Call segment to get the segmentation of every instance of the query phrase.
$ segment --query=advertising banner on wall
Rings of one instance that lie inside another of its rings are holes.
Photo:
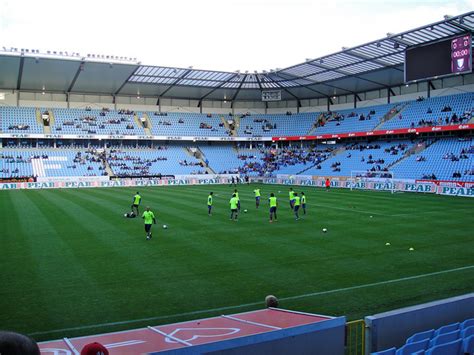
[[[70,178],[45,179],[35,182],[20,182],[0,183],[0,190],[39,189],[71,188],[124,187],[168,186],[197,185],[229,184],[233,175],[181,175],[174,178],[166,178],[120,179],[110,180],[106,177]],[[452,196],[474,197],[474,182],[460,184],[449,182],[418,181],[412,180],[353,180],[343,177],[331,179],[331,188],[359,189],[364,190],[406,192],[428,193]],[[325,179],[321,177],[308,176],[288,177],[282,176],[271,178],[252,178],[252,182],[259,182],[267,184],[295,185],[313,187],[325,187]]]

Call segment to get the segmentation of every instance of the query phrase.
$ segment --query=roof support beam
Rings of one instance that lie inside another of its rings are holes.
[[[302,106],[301,103],[300,99],[290,91],[289,90],[289,89],[284,87],[278,82],[272,79],[271,77],[267,76],[265,77],[272,82],[279,87],[279,88],[287,93],[294,98],[297,102],[297,106],[298,108]],[[278,77],[278,74],[277,75]]]
[[[258,85],[260,89],[260,91],[263,91],[262,85],[261,84],[260,79],[258,75],[255,75]],[[265,107],[265,113],[267,113],[268,107],[268,102],[266,101],[264,101]]]
[[[358,108],[357,107],[357,103],[358,101],[362,101],[359,95],[358,94],[354,94],[354,109]]]
[[[234,74],[234,75],[230,77],[219,85],[208,92],[204,95],[199,98],[198,107],[200,107],[204,99],[217,90],[221,88],[227,83],[239,75],[240,74]]]
[[[431,90],[435,90],[436,89],[434,85],[430,79],[428,82],[427,93],[427,97],[430,98],[431,96]]]
[[[179,77],[165,90],[158,96],[161,97],[162,97],[171,89],[188,75],[188,74],[193,70],[189,69],[186,71]]]
[[[312,63],[307,63],[316,67],[325,69],[328,71],[333,71],[345,75],[345,77],[354,77],[377,85],[384,86],[381,83],[371,80],[360,77],[359,74],[350,74],[346,72],[335,69],[328,68],[327,66],[319,65]],[[347,53],[347,54],[357,58],[359,59],[363,59],[351,53]],[[371,60],[364,60],[363,62],[359,62],[357,63],[370,62],[374,62]],[[306,79],[304,80],[308,80],[310,79]],[[382,69],[384,68],[379,68]]]
[[[346,91],[346,93],[350,93],[354,94],[355,92],[345,89],[332,85],[328,84],[325,82],[320,82],[314,81],[307,79],[305,79],[313,82],[313,84],[306,84],[299,86],[310,90],[318,93],[324,96],[327,96],[327,94],[318,91],[309,87],[312,85],[322,85],[330,87],[337,90]],[[274,73],[278,76],[284,79],[285,79],[282,75],[286,75],[294,78],[295,79],[299,79],[299,77],[286,73]],[[287,81],[289,79],[287,78],[286,78]]]
[[[77,79],[80,74],[84,69],[85,62],[83,61],[81,61],[76,72],[74,77],[71,82],[67,90],[67,92],[71,92],[75,84]]]
[[[328,113],[330,110],[330,106],[333,105],[333,101],[332,101],[331,97],[328,96],[327,99],[327,109]]]
[[[445,24],[449,25],[458,29],[461,29],[462,31],[466,31],[470,33],[474,32],[472,30],[472,29],[462,24],[457,18],[453,18],[446,21],[445,20]]]
[[[122,84],[113,94],[114,95],[118,95],[123,88],[129,81],[130,79],[140,67],[140,65],[136,65],[135,69],[132,72]]]
[[[20,61],[19,69],[17,79],[17,90],[20,90],[21,88],[22,74],[23,76],[24,59],[25,59],[23,55],[22,54]]]
[[[249,74],[245,74],[239,85],[238,89],[237,90],[233,96],[231,100],[231,107],[233,110],[234,105],[234,101],[237,97],[248,75]]]

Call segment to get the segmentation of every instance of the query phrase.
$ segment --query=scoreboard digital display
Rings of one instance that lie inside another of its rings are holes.
[[[405,53],[405,82],[429,79],[463,73],[467,73],[472,71],[472,42],[471,35],[464,35],[462,36],[422,46],[407,49]]]

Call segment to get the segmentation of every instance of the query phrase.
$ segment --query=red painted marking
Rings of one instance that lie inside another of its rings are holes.
[[[197,321],[193,321],[156,327],[160,330],[195,345],[213,342],[262,333],[270,331],[267,328],[255,325],[247,324],[221,317],[216,317]]]
[[[296,313],[287,312],[270,309],[246,313],[239,314],[232,316],[235,318],[259,323],[273,326],[281,328],[289,328],[302,325],[310,324],[327,320],[332,318],[328,317],[325,317],[313,315]]]
[[[269,325],[281,328],[287,328],[319,322],[330,319],[329,317],[281,311],[279,310],[266,309],[257,311],[249,312],[231,315],[235,318],[263,324],[262,326],[242,322],[222,317],[218,317],[153,327],[169,335],[194,345],[209,343],[268,332],[273,330],[263,325]],[[146,328],[135,330],[73,338],[69,339],[75,348],[79,351],[87,344],[93,342],[98,342],[110,349],[112,354],[137,354],[155,352],[186,347],[186,346],[158,333]],[[42,355],[72,355],[71,351],[62,340],[39,343]]]

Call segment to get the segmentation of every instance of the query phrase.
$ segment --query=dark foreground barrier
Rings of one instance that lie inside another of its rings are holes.
[[[387,312],[365,317],[366,327],[366,353],[378,351],[393,347],[400,347],[405,343],[406,339],[415,333],[431,329],[435,329],[448,324],[462,321],[466,319],[474,317],[474,293],[470,293],[465,295],[432,302]]]

